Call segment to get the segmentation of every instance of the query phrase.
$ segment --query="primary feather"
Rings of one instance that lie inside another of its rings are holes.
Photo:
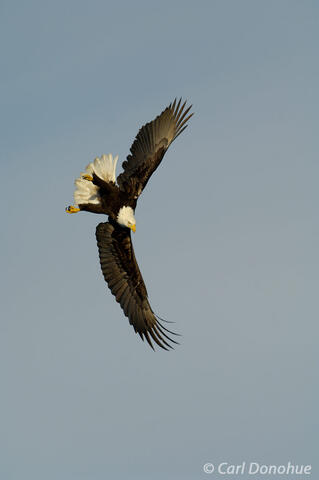
[[[187,115],[191,108],[191,106],[184,110],[186,102],[181,105],[181,99],[176,105],[176,98],[156,119],[142,127],[138,133],[135,140],[130,149],[131,153],[123,163],[122,166],[124,171],[116,178],[120,189],[137,198],[141,194],[149,179],[160,163],[170,145],[186,127],[186,123],[193,114]]]
[[[174,343],[177,343],[166,335],[163,327],[156,318],[149,303],[146,287],[136,260],[131,240],[130,230],[124,229],[113,222],[111,223],[107,222],[98,224],[96,231],[96,235],[99,252],[100,263],[104,277],[112,293],[120,304],[125,314],[129,319],[130,324],[132,324],[136,333],[139,333],[142,339],[146,338],[151,345],[150,337],[160,346],[165,349],[171,345],[165,340],[167,339]]]

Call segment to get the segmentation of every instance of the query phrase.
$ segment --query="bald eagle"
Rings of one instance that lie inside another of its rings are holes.
[[[169,342],[179,343],[169,337],[168,333],[175,334],[161,324],[159,317],[155,315],[150,305],[146,288],[134,254],[131,238],[131,231],[136,232],[135,210],[138,199],[145,187],[152,174],[159,165],[170,145],[182,132],[187,127],[186,123],[193,114],[189,113],[191,106],[185,109],[186,102],[182,102],[175,99],[163,112],[152,121],[144,125],[139,131],[132,145],[126,161],[122,163],[123,172],[116,178],[115,173],[118,156],[113,157],[111,153],[95,159],[75,181],[76,188],[74,194],[75,205],[66,208],[66,212],[75,213],[82,211],[108,215],[108,222],[100,223],[96,229],[96,236],[102,273],[112,293],[120,304],[131,325],[144,341],[144,337],[153,349],[152,340],[163,349],[173,348]]]

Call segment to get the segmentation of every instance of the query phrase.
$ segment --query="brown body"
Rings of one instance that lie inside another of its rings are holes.
[[[99,194],[101,199],[99,204],[83,204],[79,205],[80,210],[88,211],[88,212],[108,215],[111,219],[116,220],[118,214],[121,207],[125,206],[129,206],[135,211],[137,201],[136,199],[128,197],[126,193],[119,188],[114,182],[106,182],[95,174],[93,174],[93,183],[99,187]]]

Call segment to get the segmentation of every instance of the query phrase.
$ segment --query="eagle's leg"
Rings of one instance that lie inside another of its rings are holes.
[[[68,213],[76,213],[80,211],[87,211],[93,213],[101,214],[106,213],[100,204],[82,204],[78,206],[80,207],[79,208],[71,205],[64,210]]]
[[[74,206],[70,205],[72,206],[69,206],[65,209],[67,213],[71,213],[70,214],[79,212],[80,210],[81,209]]]
[[[85,180],[92,182],[95,185],[101,188],[108,189],[109,187],[107,182],[101,178],[94,172],[93,171],[93,176],[89,174],[82,174],[82,178]]]
[[[109,182],[107,182],[102,179],[94,172],[93,171],[93,175],[92,180],[93,184],[101,188],[105,191],[109,191],[110,190],[110,186]]]

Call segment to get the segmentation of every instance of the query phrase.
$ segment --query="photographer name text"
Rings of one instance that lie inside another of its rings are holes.
[[[290,460],[287,464],[273,465],[261,464],[257,462],[243,462],[239,464],[234,464],[227,462],[222,462],[218,464],[206,463],[203,467],[204,472],[208,474],[216,473],[222,475],[245,475],[243,474],[254,475],[311,475],[312,466],[310,465],[293,464]]]

